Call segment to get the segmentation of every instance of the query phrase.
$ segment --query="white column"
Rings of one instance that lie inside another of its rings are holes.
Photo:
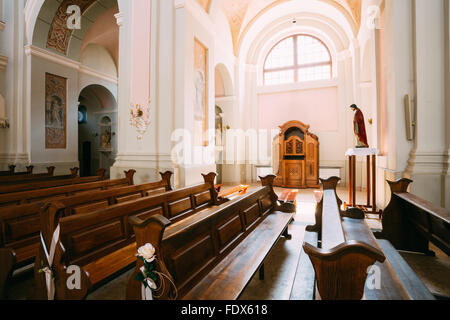
[[[415,61],[416,83],[416,135],[415,148],[411,154],[409,171],[414,182],[411,188],[412,193],[432,202],[436,205],[445,206],[443,178],[444,164],[447,160],[446,129],[446,89],[445,84],[446,78],[445,61],[449,58],[445,56],[445,15],[444,10],[446,0],[435,0],[425,1],[415,0],[414,5],[415,35]]]
[[[155,181],[159,179],[158,171],[169,170],[166,155],[164,168],[160,168],[160,160],[159,145],[160,129],[170,127],[170,117],[161,120],[160,104],[157,93],[157,41],[159,37],[157,33],[160,28],[158,21],[161,1],[134,0],[124,2],[120,8],[121,12],[116,17],[119,28],[119,74],[118,97],[118,152],[116,160],[111,172],[113,178],[123,175],[123,170],[136,169],[136,183]],[[145,108],[149,105],[150,121],[146,133],[139,140],[137,129],[130,124],[130,104],[140,104]]]
[[[10,125],[9,129],[1,129],[0,132],[0,166],[4,168],[11,164],[17,164],[17,170],[21,170],[30,163],[30,108],[28,91],[30,87],[29,74],[30,62],[30,58],[24,55],[25,34],[24,30],[25,26],[24,17],[24,0],[3,2],[3,16],[5,24],[5,28],[2,32],[1,44],[1,54],[8,57],[8,63],[4,72],[4,78],[0,82],[4,87],[1,91],[6,101],[7,110],[6,110]]]
[[[446,50],[445,48],[446,65],[445,69],[446,77],[446,117],[447,121],[446,125],[447,133],[447,138],[446,142],[447,150],[447,162],[445,165],[445,185],[443,191],[443,195],[445,203],[445,208],[450,209],[450,90],[447,89],[450,88],[450,1],[448,0],[445,3],[445,42]]]

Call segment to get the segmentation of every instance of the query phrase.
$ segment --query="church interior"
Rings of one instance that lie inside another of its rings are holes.
[[[0,300],[344,300],[450,300],[450,0],[0,0]]]

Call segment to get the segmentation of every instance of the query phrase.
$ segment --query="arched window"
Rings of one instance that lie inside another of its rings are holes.
[[[330,52],[323,42],[314,37],[306,35],[295,35],[284,39],[272,48],[266,59],[264,67],[264,85],[273,85],[320,80],[331,79],[332,75],[332,62]]]

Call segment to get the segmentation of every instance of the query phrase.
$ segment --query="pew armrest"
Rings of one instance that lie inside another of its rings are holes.
[[[309,256],[314,268],[317,280],[317,285],[321,298],[325,300],[360,300],[363,298],[368,268],[377,262],[384,262],[386,259],[383,252],[363,242],[357,241],[347,241],[331,249],[319,249],[306,242],[303,245],[304,252]]]
[[[278,206],[279,207],[275,210],[278,211],[279,211],[287,213],[296,213],[296,206],[292,203],[285,202]]]

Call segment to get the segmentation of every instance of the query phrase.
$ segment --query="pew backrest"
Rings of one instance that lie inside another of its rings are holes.
[[[16,166],[13,165],[9,166],[9,171],[0,171],[0,177],[11,176],[29,175],[34,173],[33,172],[34,166],[28,166],[26,167],[27,171],[23,172],[15,172],[15,170]]]
[[[29,171],[22,173],[15,173],[11,175],[1,176],[0,174],[0,184],[8,184],[8,185],[28,182],[45,180],[46,179],[50,179],[48,178],[53,177],[54,173],[55,167],[49,167],[47,168],[47,172],[45,173],[34,174],[32,173],[33,167],[31,166]]]
[[[41,189],[50,188],[61,186],[70,185],[81,184],[98,181],[101,181],[105,179],[105,169],[100,169],[97,176],[78,178],[80,177],[74,177],[74,175],[60,176],[56,176],[43,179],[45,180],[31,181],[22,181],[17,184],[0,184],[0,194],[4,194]]]
[[[402,250],[429,254],[433,254],[429,249],[429,241],[437,247],[450,256],[450,211],[444,208],[438,207],[427,201],[407,192],[409,186],[413,181],[406,179],[402,179],[395,182],[388,181],[391,191],[391,199],[383,214],[382,221],[383,231],[376,237],[389,240],[397,250]]]
[[[44,199],[46,200],[23,205],[6,207],[0,210],[0,247],[7,247],[18,253],[19,257],[18,261],[22,262],[34,257],[30,255],[26,256],[21,253],[24,244],[34,244],[38,242],[40,227],[40,215],[51,207],[46,205],[52,199]],[[146,197],[155,192],[171,191],[170,180],[171,173],[167,172],[162,175],[163,180],[158,182],[135,186],[130,186],[101,191],[85,193],[80,195],[57,199],[60,206],[58,214],[63,217],[90,212],[120,203],[133,200],[139,198]]]
[[[93,191],[104,190],[133,185],[133,177],[135,173],[135,170],[130,170],[125,173],[126,177],[121,179],[107,180],[103,180],[94,182],[80,183],[75,184],[31,190],[4,194],[0,194],[0,209],[5,206],[25,204],[52,198],[72,196],[81,193],[87,193]]]

